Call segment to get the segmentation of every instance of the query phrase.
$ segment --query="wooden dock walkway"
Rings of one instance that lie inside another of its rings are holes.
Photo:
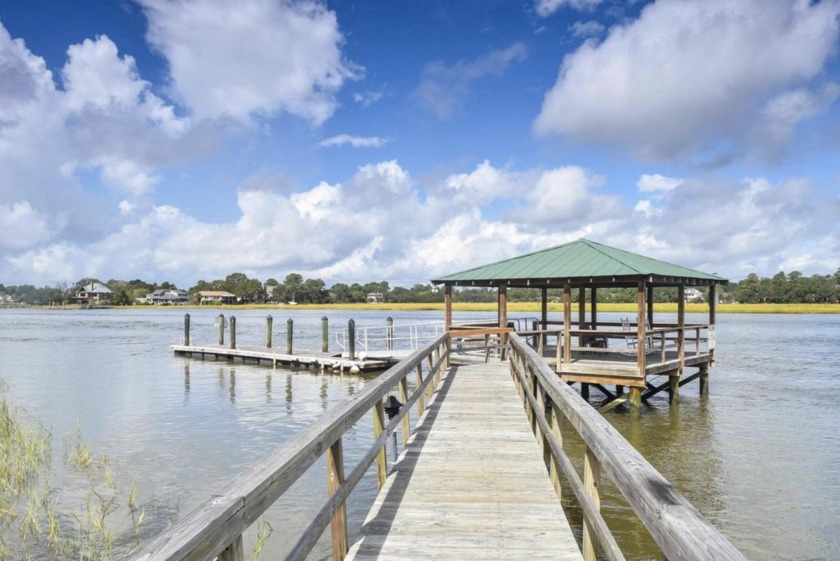
[[[360,561],[375,559],[583,559],[549,478],[542,456],[510,374],[508,362],[491,362],[451,367],[378,496],[363,526],[360,540],[352,546],[347,558]]]

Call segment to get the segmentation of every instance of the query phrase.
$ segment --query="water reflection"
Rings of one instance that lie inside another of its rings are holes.
[[[229,398],[232,405],[236,405],[236,373],[234,368],[231,368],[229,378]]]
[[[188,400],[190,391],[190,363],[185,361],[184,364],[184,400],[185,404]]]
[[[641,415],[621,407],[604,415],[626,439],[713,524],[717,526],[723,505],[721,498],[724,492],[717,483],[724,477],[720,449],[714,430],[714,413],[707,405],[707,400],[687,399],[669,405],[667,395],[661,394],[650,400],[650,405],[641,407]],[[612,482],[605,482],[601,487],[604,516],[628,559],[659,558],[657,545]],[[579,449],[573,453],[580,454],[583,448]]]
[[[272,402],[272,373],[270,370],[266,375],[265,387],[266,397],[266,403],[269,404]]]
[[[329,402],[327,398],[328,394],[327,390],[328,386],[328,381],[326,376],[322,375],[321,378],[320,394],[322,410],[326,411],[329,406]]]

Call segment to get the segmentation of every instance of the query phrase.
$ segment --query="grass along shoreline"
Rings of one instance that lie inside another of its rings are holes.
[[[175,306],[152,306],[146,305],[124,306],[114,306],[115,309],[150,310],[173,309],[195,310],[204,309],[241,310],[287,310],[291,312],[295,310],[394,311],[444,311],[444,303],[387,303],[306,304],[291,305],[281,304],[253,304],[201,306],[197,305]],[[759,304],[718,304],[716,311],[720,314],[840,314],[840,303],[822,304],[786,304],[763,303]],[[453,303],[453,310],[457,312],[496,312],[496,303]],[[635,313],[636,303],[598,303],[598,312]],[[540,302],[508,302],[508,312],[519,312],[540,313]],[[677,313],[677,303],[655,303],[654,310],[659,313]],[[704,303],[686,303],[686,313],[708,313],[708,305]],[[563,312],[562,303],[549,303],[549,312]],[[43,306],[44,309],[79,309],[76,307],[58,308]],[[577,300],[572,305],[576,314]]]

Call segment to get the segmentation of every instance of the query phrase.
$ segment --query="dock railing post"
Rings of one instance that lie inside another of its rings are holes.
[[[220,346],[224,345],[225,318],[224,314],[219,314],[218,319],[219,330],[218,337],[218,343]]]
[[[242,561],[245,559],[244,554],[244,543],[241,533],[217,558],[218,561]]]
[[[348,358],[351,360],[355,360],[355,342],[356,337],[355,330],[355,322],[352,318],[348,322]]]
[[[425,408],[425,392],[420,392],[417,402],[418,408],[418,416],[422,416],[424,412]],[[418,363],[416,367],[416,383],[417,387],[421,386],[423,381],[422,372],[422,363]],[[429,391],[428,387],[427,385],[426,392]]]
[[[232,315],[229,320],[230,326],[230,349],[236,349],[236,318]]]
[[[599,491],[601,466],[595,454],[587,446],[584,459],[584,489],[591,499],[597,509],[600,510],[600,498]],[[597,557],[597,553],[596,548],[597,544],[594,532],[591,527],[591,522],[584,516],[583,533],[583,553],[584,561],[596,561]]]
[[[287,321],[287,338],[286,353],[290,355],[293,353],[293,331],[294,321],[290,317]]]
[[[328,494],[332,497],[344,482],[344,467],[342,438],[341,437],[327,450],[326,459],[328,482]],[[337,509],[331,521],[332,552],[334,561],[343,561],[348,551],[346,508],[343,502]]]
[[[379,399],[374,405],[372,410],[373,416],[373,437],[376,441],[383,432],[385,426],[384,415],[384,406],[383,399]],[[377,452],[376,460],[378,488],[381,489],[385,484],[387,477],[387,460],[385,445]]]
[[[549,396],[546,401],[551,400],[551,402],[546,404],[548,420],[552,430],[552,433],[562,450],[563,443],[562,432],[560,426],[562,412]],[[557,494],[558,501],[562,500],[562,491],[560,475],[561,469],[554,455],[550,453],[550,464],[549,469],[551,480]]]
[[[190,314],[186,312],[184,319],[184,346],[190,346]]]
[[[401,422],[402,434],[402,442],[403,446],[407,445],[410,436],[411,430],[409,412],[407,408]],[[408,393],[407,377],[404,376],[399,383],[399,388],[400,398],[403,404],[407,403],[409,398]]]
[[[328,352],[329,343],[328,341],[329,337],[328,320],[327,316],[323,316],[321,320],[322,349],[324,353]]]
[[[266,348],[272,348],[272,341],[273,321],[273,317],[269,314],[266,319]]]

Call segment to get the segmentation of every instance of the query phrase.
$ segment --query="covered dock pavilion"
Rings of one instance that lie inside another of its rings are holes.
[[[581,391],[587,398],[590,385],[594,385],[607,396],[612,406],[627,400],[632,406],[639,406],[643,400],[663,390],[668,390],[671,401],[678,400],[680,386],[699,378],[701,396],[708,392],[708,374],[715,361],[715,324],[716,286],[729,283],[727,279],[584,239],[448,275],[431,281],[437,285],[444,285],[445,303],[445,322],[447,331],[468,331],[472,326],[452,324],[452,296],[454,287],[489,287],[498,289],[498,326],[490,331],[504,342],[505,333],[512,329],[508,321],[507,292],[510,287],[537,288],[541,295],[541,315],[537,329],[520,333],[529,337],[532,344],[565,381],[581,383]],[[620,322],[598,320],[598,289],[632,287],[636,289],[636,312]],[[708,287],[708,322],[687,324],[685,320],[685,291],[687,287]],[[656,321],[653,305],[655,289],[677,288],[677,322]],[[563,321],[548,320],[548,290],[563,288]],[[577,319],[573,320],[573,292],[577,289]],[[657,386],[650,381],[665,375],[669,380]]]

